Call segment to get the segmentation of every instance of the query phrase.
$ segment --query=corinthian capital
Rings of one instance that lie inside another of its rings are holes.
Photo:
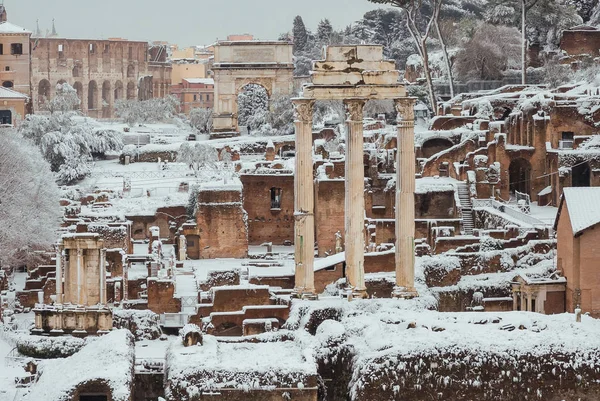
[[[394,99],[394,103],[398,114],[397,117],[397,121],[414,121],[414,106],[417,99],[410,97]]]
[[[361,121],[362,123],[363,117],[363,108],[365,104],[365,100],[361,99],[345,99],[343,102],[344,104],[348,120],[353,121]]]
[[[295,114],[295,120],[304,123],[308,123],[312,124],[313,116],[313,112],[314,100],[308,99],[294,99],[293,103]]]

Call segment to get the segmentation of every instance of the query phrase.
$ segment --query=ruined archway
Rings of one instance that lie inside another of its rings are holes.
[[[238,126],[242,132],[246,129],[248,134],[253,131],[257,130],[266,123],[266,118],[269,105],[269,95],[267,89],[261,85],[252,83],[244,86],[239,92],[237,99],[237,112]]]
[[[421,147],[422,151],[422,157],[428,158],[438,153],[450,148],[455,145],[449,139],[445,138],[431,138],[433,139],[426,140]]]
[[[589,187],[590,185],[591,173],[591,169],[588,163],[584,161],[584,163],[577,164],[571,168],[572,186],[574,187]]]
[[[98,108],[98,87],[96,81],[91,81],[89,82],[88,87],[88,111],[95,110],[99,109]]]
[[[135,83],[131,82],[128,82],[127,87],[127,99],[129,100],[133,100],[136,98],[135,87]]]
[[[50,100],[51,94],[51,85],[49,81],[45,79],[44,79],[39,82],[38,87],[38,106],[42,106],[43,105],[48,101]]]
[[[110,110],[112,106],[111,87],[111,85],[109,81],[104,81],[102,87],[102,115],[105,119],[110,117]]]
[[[127,68],[127,78],[134,78],[135,76],[135,68],[134,66],[130,64]]]
[[[522,158],[517,158],[510,163],[509,170],[509,189],[512,194],[516,191],[526,194],[530,194],[531,186],[531,164],[526,160]]]
[[[123,99],[123,84],[121,81],[117,81],[115,82],[114,95],[114,99],[115,103],[117,100]]]
[[[77,109],[81,108],[81,107],[83,103],[83,86],[81,82],[78,81],[73,84],[73,87],[76,91],[78,99],[79,97],[80,103],[79,105],[75,107]]]
[[[291,95],[293,88],[293,75],[292,44],[285,42],[241,42],[220,42],[215,47],[215,56],[213,68],[215,88],[213,132],[221,136],[233,136],[239,134],[237,101],[239,93],[249,84],[260,85],[266,90],[268,97],[284,95]]]

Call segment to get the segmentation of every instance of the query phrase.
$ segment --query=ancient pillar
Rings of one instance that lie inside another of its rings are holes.
[[[344,104],[347,113],[346,128],[346,150],[345,173],[345,250],[347,283],[353,297],[365,298],[367,296],[364,278],[364,250],[365,246],[364,233],[364,218],[365,214],[364,201],[363,122],[363,108],[366,100],[360,99],[345,99]]]
[[[396,298],[411,298],[418,295],[414,286],[414,245],[415,225],[414,221],[415,211],[414,193],[415,189],[415,164],[414,141],[414,98],[395,99],[395,106],[398,113],[397,128],[398,126],[396,178],[396,216],[395,220],[396,242],[396,284],[392,296]]]
[[[106,289],[106,272],[105,265],[106,253],[106,249],[100,249],[99,272],[99,278],[100,292],[99,303],[103,305],[107,304]]]
[[[513,290],[512,294],[513,302],[513,311],[517,311],[518,309],[518,303],[517,292]]]
[[[77,266],[77,270],[76,274],[77,278],[77,292],[76,305],[83,305],[83,284],[84,280],[83,263],[83,254],[82,249],[78,248],[76,253],[77,261],[76,260]]]
[[[296,144],[295,167],[294,183],[295,187],[295,211],[294,215],[295,221],[295,281],[294,296],[302,298],[315,298],[314,275],[314,190],[312,148],[312,126],[314,101],[305,99],[294,99]]]
[[[63,300],[62,272],[63,266],[63,252],[62,247],[58,247],[56,255],[56,278],[55,276],[56,284],[56,297],[55,304],[62,304]]]

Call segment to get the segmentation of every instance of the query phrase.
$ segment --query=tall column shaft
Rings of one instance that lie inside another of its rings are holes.
[[[409,98],[395,99],[395,105],[398,112],[397,164],[396,169],[396,213],[395,220],[396,242],[396,286],[393,293],[394,297],[410,298],[417,295],[414,285],[414,266],[415,204],[414,200],[415,184],[414,122],[414,98]]]
[[[106,252],[105,248],[100,250],[99,271],[99,278],[100,292],[99,303],[103,305],[107,304],[106,295],[106,271],[105,266]]]
[[[364,202],[364,165],[363,156],[364,152],[363,139],[363,108],[366,101],[359,99],[348,99],[343,101],[347,112],[346,129],[345,190],[345,248],[347,283],[351,288],[354,296],[365,297],[366,293],[364,274],[364,217],[365,213]]]
[[[63,251],[61,247],[58,247],[56,255],[56,278],[55,276],[56,284],[56,304],[62,304],[63,300],[63,293],[62,272],[64,263],[63,260]]]
[[[314,277],[314,189],[312,147],[312,124],[314,100],[296,99],[293,101],[295,110],[295,123],[296,145],[294,182],[295,226],[295,284],[294,295],[298,297],[311,297],[315,296]]]
[[[76,258],[77,256],[77,305],[84,305],[83,295],[84,297],[83,284],[84,277],[83,270],[83,257],[81,249],[77,249]]]

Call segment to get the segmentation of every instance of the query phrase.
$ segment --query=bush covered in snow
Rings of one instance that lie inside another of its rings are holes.
[[[162,333],[160,326],[160,316],[157,314],[149,310],[137,310],[115,309],[113,311],[113,327],[119,329],[127,329],[134,335],[135,341],[146,340],[154,340],[159,338]]]
[[[38,359],[43,359],[64,358],[73,355],[82,349],[87,341],[79,338],[66,336],[56,337],[46,337],[26,335],[20,335],[17,339],[16,345],[19,353],[26,356]]]

